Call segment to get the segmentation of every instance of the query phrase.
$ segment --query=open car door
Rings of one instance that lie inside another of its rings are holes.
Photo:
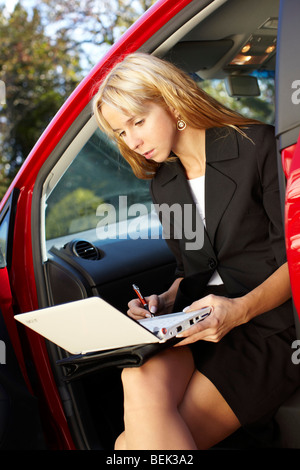
[[[280,7],[280,18],[278,39],[276,83],[276,133],[286,181],[286,188],[283,192],[285,205],[284,212],[287,254],[296,316],[295,321],[299,329],[300,299],[300,271],[299,267],[300,259],[300,221],[299,217],[300,203],[300,143],[299,139],[300,131],[300,66],[299,49],[300,33],[298,21],[300,10],[300,6],[298,0],[282,0]],[[282,190],[284,186],[282,181]]]
[[[291,347],[291,360],[299,360],[298,348],[299,351],[300,339],[300,258],[300,142],[300,59],[299,53],[300,35],[299,23],[300,5],[298,0],[281,0],[280,6],[276,74],[276,133],[278,141],[279,168],[283,168],[281,180],[283,214],[285,226],[286,247],[294,306],[294,312],[297,335],[297,339]],[[295,448],[300,448],[300,388],[280,409],[277,416],[282,438],[282,447]]]
[[[43,436],[40,424],[39,411],[37,401],[32,393],[28,378],[16,324],[14,320],[13,303],[8,273],[4,257],[0,247],[0,450],[44,449]]]

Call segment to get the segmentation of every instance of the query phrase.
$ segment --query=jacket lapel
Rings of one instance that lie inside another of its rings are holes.
[[[206,214],[206,229],[209,235],[210,240],[213,245],[214,242],[215,234],[223,215],[233,196],[236,189],[236,183],[231,179],[215,168],[213,166],[207,165],[206,172],[205,188]]]
[[[238,145],[236,136],[233,130],[225,128],[213,128],[206,131],[206,168],[205,181],[206,229],[204,229],[204,249],[208,254],[213,254],[213,246],[216,231],[222,217],[236,190],[236,182],[226,174],[226,165],[224,162],[238,157]],[[179,159],[177,160],[164,163],[159,170],[155,178],[156,182],[160,187],[160,191],[161,199],[170,206],[175,203],[193,205],[193,198],[186,178],[185,171]],[[203,224],[199,216],[200,221],[199,224]]]
[[[160,198],[170,207],[174,204],[178,204],[182,207],[187,207],[192,208],[193,213],[192,217],[196,222],[194,226],[199,227],[203,236],[203,245],[197,249],[201,248],[210,256],[214,256],[214,253],[207,232],[204,227],[203,222],[196,208],[188,182],[186,178],[185,171],[179,159],[172,162],[166,163],[164,165],[156,176],[156,181],[160,186]],[[184,231],[184,243],[187,244],[191,242],[191,233],[185,226]]]
[[[224,162],[238,157],[238,146],[235,132],[224,128],[214,128],[206,130],[206,166],[205,183],[206,227],[211,243],[214,243],[215,234],[220,221],[236,190],[236,182],[226,174],[226,165]]]

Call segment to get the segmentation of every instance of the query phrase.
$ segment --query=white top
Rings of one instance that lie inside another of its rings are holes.
[[[206,227],[205,214],[205,175],[188,180],[188,182],[198,210],[204,224]],[[207,285],[217,285],[224,284],[220,276],[216,270],[209,281]]]

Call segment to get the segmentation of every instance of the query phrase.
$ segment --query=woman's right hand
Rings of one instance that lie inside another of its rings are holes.
[[[149,317],[153,315],[165,313],[164,311],[165,303],[162,297],[154,294],[145,298],[148,306],[148,310],[143,308],[142,304],[139,299],[136,298],[131,300],[128,304],[129,308],[127,312],[128,316],[136,320],[138,320]]]
[[[148,310],[143,307],[139,299],[136,298],[131,300],[128,304],[129,308],[127,312],[128,316],[136,320],[146,318],[152,315],[159,315],[171,313],[172,309],[176,296],[177,290],[182,278],[177,278],[170,287],[167,291],[159,295],[152,295],[145,298],[148,306]]]

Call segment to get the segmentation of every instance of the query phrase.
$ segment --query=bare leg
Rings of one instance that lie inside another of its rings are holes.
[[[115,448],[119,450],[140,449],[180,450],[197,449],[207,449],[219,442],[240,427],[240,423],[229,406],[215,387],[208,379],[195,369],[190,349],[183,347],[169,349],[161,354],[154,357],[140,368],[124,369],[122,376],[124,388],[124,412],[125,432],[120,435],[116,442]]]
[[[193,375],[185,394],[183,401],[180,405],[179,410],[189,429],[192,434],[197,445],[198,449],[208,449],[233,433],[240,427],[240,423],[230,407],[216,388],[206,377],[196,370]]]
[[[114,447],[115,450],[127,450],[126,445],[125,435],[125,431],[119,435],[115,442],[115,446]]]
[[[116,443],[116,449],[196,449],[196,444],[185,422],[178,411],[178,406],[182,400],[194,371],[194,362],[189,348],[172,348],[152,358],[141,367],[124,369],[122,376],[124,391],[124,411],[125,434],[121,435]]]

